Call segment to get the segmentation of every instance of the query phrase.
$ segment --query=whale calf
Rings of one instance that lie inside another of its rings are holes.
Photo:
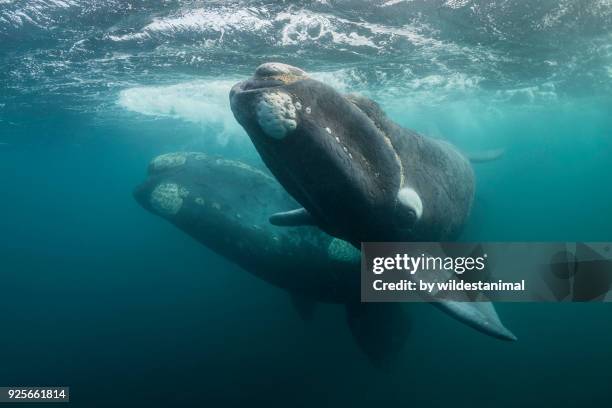
[[[360,254],[351,244],[328,235],[315,227],[277,227],[267,222],[270,212],[282,211],[295,207],[296,203],[275,179],[263,171],[241,162],[194,152],[181,152],[162,155],[150,161],[146,180],[134,190],[134,198],[147,210],[165,219],[206,246],[250,273],[290,293],[294,304],[303,317],[312,313],[314,301],[345,305],[347,322],[354,338],[361,349],[374,361],[384,360],[398,353],[408,338],[410,324],[405,305],[394,303],[360,303]],[[514,339],[514,335],[502,324],[492,304],[482,303],[437,302],[436,305],[453,317],[482,332],[501,339]]]
[[[230,104],[235,117],[246,131],[266,165],[278,180],[303,208],[274,215],[270,222],[279,225],[316,225],[328,233],[359,246],[363,241],[443,241],[457,238],[468,218],[474,195],[474,175],[469,159],[447,142],[425,137],[412,130],[402,128],[389,119],[375,102],[362,96],[342,94],[330,86],[311,78],[302,69],[278,63],[266,63],[257,68],[253,77],[234,86],[230,92]],[[481,155],[484,160],[492,158]]]

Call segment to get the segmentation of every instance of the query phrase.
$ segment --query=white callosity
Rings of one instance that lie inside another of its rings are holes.
[[[297,127],[296,116],[296,109],[294,104],[290,95],[282,92],[266,92],[261,97],[256,108],[256,112],[258,123],[265,134],[275,139],[282,139],[286,136],[288,132],[292,131]]]
[[[175,215],[181,208],[183,204],[183,198],[189,195],[189,193],[185,188],[173,183],[164,183],[157,186],[152,192],[150,198],[150,202],[153,209],[161,215]]]
[[[157,157],[151,161],[151,166],[155,171],[159,171],[180,166],[186,163],[186,155],[182,153],[168,153]]]
[[[400,203],[405,206],[411,208],[415,213],[418,220],[421,217],[423,212],[423,204],[419,195],[415,190],[409,187],[403,187],[398,191],[397,198]]]

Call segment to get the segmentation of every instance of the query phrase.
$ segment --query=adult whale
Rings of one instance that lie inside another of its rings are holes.
[[[474,176],[470,161],[449,143],[428,138],[399,126],[389,119],[376,103],[365,97],[341,94],[331,87],[310,77],[299,68],[277,63],[266,63],[257,68],[253,77],[234,86],[230,93],[231,108],[238,122],[244,127],[268,168],[286,189],[304,208],[274,215],[270,222],[279,225],[314,224],[331,234],[357,245],[364,241],[431,241],[452,240],[458,236],[469,215],[474,195]]]
[[[395,303],[375,304],[362,304],[359,300],[360,293],[359,252],[346,242],[330,236],[314,227],[297,227],[279,228],[268,223],[268,213],[293,208],[297,204],[271,176],[242,162],[215,157],[201,153],[190,152],[186,153],[171,153],[157,157],[149,165],[147,179],[133,191],[135,198],[145,209],[167,220],[209,248],[258,277],[290,293],[294,304],[302,316],[308,316],[315,301],[345,305],[347,321],[352,334],[360,348],[373,360],[383,360],[397,354],[408,337],[409,322],[404,305]],[[436,305],[451,316],[488,335],[503,339],[514,339],[514,335],[502,324],[491,303],[436,302]]]

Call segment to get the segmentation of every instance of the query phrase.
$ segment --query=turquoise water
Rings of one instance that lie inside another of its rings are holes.
[[[260,165],[259,158],[229,109],[228,92],[232,84],[251,75],[258,64],[271,60],[297,65],[344,92],[361,92],[376,100],[396,122],[431,136],[447,139],[467,152],[504,147],[507,152],[500,161],[476,166],[477,196],[471,219],[462,240],[612,240],[612,189],[610,184],[612,147],[612,3],[607,0],[575,1],[346,1],[270,2],[261,1],[149,2],[50,0],[0,0],[0,251],[2,258],[0,294],[0,361],[0,385],[70,385],[75,406],[288,406],[476,406],[608,406],[611,397],[612,309],[606,305],[497,305],[503,321],[520,339],[515,343],[497,342],[455,322],[428,305],[411,305],[412,336],[401,355],[385,367],[373,367],[352,341],[340,307],[322,304],[312,322],[300,321],[284,292],[260,281],[208,250],[168,223],[144,211],[132,198],[132,189],[144,179],[147,164],[155,155],[175,151],[201,151]]]

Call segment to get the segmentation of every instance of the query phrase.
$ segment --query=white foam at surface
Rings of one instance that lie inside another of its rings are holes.
[[[176,16],[160,18],[156,18],[138,32],[117,36],[109,34],[108,38],[114,41],[124,41],[144,39],[157,34],[173,34],[183,32],[197,32],[201,33],[210,32],[220,34],[220,40],[227,30],[235,30],[245,32],[259,32],[271,26],[271,22],[258,16],[252,11],[248,9],[239,9],[237,10],[228,8],[226,9],[216,10],[196,9],[183,12]]]
[[[275,21],[285,23],[281,33],[281,45],[293,45],[310,41],[311,42],[320,40],[328,36],[333,43],[354,46],[365,46],[375,48],[379,47],[370,39],[353,31],[346,33],[340,32],[337,27],[339,24],[348,25],[353,25],[358,29],[360,24],[356,24],[347,20],[324,14],[311,12],[306,10],[301,10],[296,13],[282,12],[277,15]]]
[[[355,21],[331,15],[304,10],[300,10],[296,12],[282,12],[276,15],[275,21],[285,23],[281,30],[280,41],[281,46],[301,44],[309,42],[316,42],[320,44],[321,40],[328,38],[335,44],[357,47],[367,47],[379,50],[384,49],[387,43],[395,38],[402,38],[416,46],[424,46],[440,48],[450,48],[455,45],[437,40],[422,33],[431,29],[424,25],[417,25],[389,26],[361,21]]]
[[[380,7],[388,7],[396,5],[401,3],[413,1],[414,0],[389,0],[380,5],[382,6]]]
[[[25,24],[31,24],[40,28],[45,28],[51,24],[54,20],[51,16],[52,12],[59,11],[80,5],[77,0],[30,0],[26,2],[19,2],[7,0],[0,0],[0,22],[4,22],[8,23],[14,27],[19,27]],[[16,5],[17,8],[9,7]]]
[[[212,46],[222,41],[224,36],[231,33],[239,35],[249,33],[258,37],[264,41],[276,41],[276,45],[280,47],[300,45],[332,46],[363,47],[380,51],[385,49],[390,41],[400,38],[418,47],[441,48],[453,53],[466,52],[455,44],[437,40],[432,35],[433,29],[420,23],[413,23],[400,26],[390,26],[358,20],[352,20],[330,14],[317,12],[305,9],[288,9],[275,13],[265,8],[248,8],[234,9],[230,7],[223,7],[216,9],[199,8],[180,11],[173,15],[154,18],[152,22],[135,31],[120,35],[108,34],[107,38],[113,41],[138,41],[160,36],[172,38],[175,34],[203,34],[202,44]]]
[[[117,103],[127,110],[154,117],[177,119],[197,124],[204,127],[211,128],[215,132],[206,132],[215,135],[216,143],[225,144],[232,137],[245,137],[244,133],[235,120],[231,111],[228,96],[231,88],[239,79],[227,79],[225,80],[201,80],[163,86],[144,86],[129,88],[120,92]]]
[[[452,9],[456,9],[464,7],[470,3],[470,0],[447,0],[444,5],[444,6],[448,7]]]
[[[556,6],[545,15],[543,17],[541,21],[536,23],[536,27],[547,29],[554,28],[564,23],[564,19],[572,19],[578,11],[582,14],[585,15],[602,18],[607,17],[612,15],[612,0],[595,0],[591,2],[583,3],[577,2],[574,0],[560,0]]]

